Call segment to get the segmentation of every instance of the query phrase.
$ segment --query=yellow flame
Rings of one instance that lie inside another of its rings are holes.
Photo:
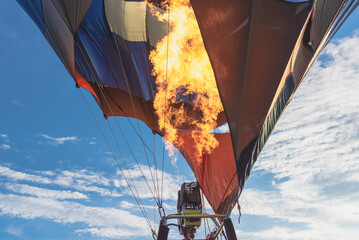
[[[195,140],[197,155],[199,158],[204,153],[211,153],[219,144],[215,137],[209,132],[216,127],[218,114],[223,110],[216,84],[213,71],[206,51],[204,47],[199,28],[192,8],[188,0],[171,0],[170,13],[156,14],[160,21],[168,21],[170,18],[170,30],[168,36],[166,36],[157,44],[156,49],[150,53],[150,60],[154,66],[153,73],[156,77],[157,90],[154,102],[154,106],[158,119],[160,129],[165,130],[165,136],[168,141],[177,145],[182,145],[182,140],[178,138],[177,129],[189,128],[193,129],[192,136]],[[191,99],[191,101],[183,101],[179,97]]]

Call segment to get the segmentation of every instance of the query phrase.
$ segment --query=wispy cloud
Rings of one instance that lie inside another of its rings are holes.
[[[125,239],[129,237],[135,237],[133,236],[140,237],[147,237],[151,235],[151,234],[147,229],[145,230],[141,230],[135,234],[134,235],[134,230],[130,229],[120,228],[106,227],[98,228],[92,227],[94,228],[91,228],[76,230],[76,232],[81,234],[86,233],[99,237],[104,238]]]
[[[131,202],[125,201],[121,201],[119,205],[120,208],[125,209],[133,209],[131,210],[137,209],[139,210],[138,206],[135,204]],[[171,205],[164,203],[163,204],[164,209],[173,211],[176,210],[177,210],[175,205]],[[147,209],[149,209],[153,211],[154,207],[153,203],[152,205],[144,205],[143,207]],[[157,206],[156,207],[157,209]]]
[[[8,138],[8,135],[6,134],[0,133],[0,137],[4,139]]]
[[[0,147],[0,149],[7,150],[11,148],[11,146],[7,144],[1,144]]]
[[[157,188],[157,181],[152,181],[152,177],[155,174],[156,170],[155,168],[150,168],[144,165],[140,165],[140,168],[136,167],[124,171],[125,176],[130,180],[130,177],[132,177],[134,184],[139,192],[141,193],[141,197],[151,199],[153,198],[153,194],[156,195],[155,189],[159,192],[163,191],[163,200],[177,200],[178,194],[174,189],[180,189],[180,185],[187,179],[183,176],[179,175],[174,175],[163,171],[163,190],[161,183]],[[123,178],[119,181],[117,181],[117,185],[120,186],[125,187],[124,193],[131,195],[130,191],[127,187],[127,184],[120,171],[117,171],[118,175]],[[162,171],[157,170],[157,175],[162,177]],[[151,174],[152,170],[152,175]]]
[[[6,184],[6,188],[12,192],[24,195],[30,195],[39,197],[44,198],[65,199],[87,199],[89,198],[85,195],[79,192],[65,191],[53,190],[36,187],[24,184],[8,184],[10,183]]]
[[[65,142],[69,142],[78,141],[80,140],[75,136],[67,137],[57,137],[59,138],[49,136],[49,135],[44,134],[40,134],[40,136],[46,139],[51,140],[51,143],[55,145],[61,145],[65,143]]]
[[[27,105],[16,100],[12,99],[11,102],[13,105],[24,107],[27,107]]]
[[[0,176],[6,177],[11,180],[18,181],[25,181],[39,183],[46,184],[50,184],[52,181],[48,178],[32,174],[29,174],[21,172],[15,171],[7,167],[1,166],[0,167]]]
[[[359,211],[357,211],[359,204],[359,163],[359,93],[359,36],[357,35],[328,45],[324,52],[327,60],[317,61],[307,78],[298,90],[291,103],[286,110],[257,162],[251,177],[256,174],[268,174],[274,176],[273,183],[273,191],[264,191],[260,189],[245,189],[241,198],[241,203],[245,214],[265,217],[273,220],[277,219],[289,223],[301,223],[300,227],[277,225],[275,220],[270,228],[254,232],[238,231],[240,235],[250,239],[355,239],[359,232]]]
[[[20,217],[26,219],[42,218],[56,222],[68,224],[77,223],[83,223],[94,228],[100,229],[104,229],[104,232],[98,231],[96,235],[100,234],[103,236],[107,234],[107,237],[138,236],[148,235],[149,231],[144,218],[136,216],[127,211],[117,209],[108,207],[96,207],[86,206],[78,203],[66,201],[61,201],[54,199],[43,198],[24,196],[9,194],[0,194],[0,204],[1,214]],[[112,234],[106,232],[106,229],[117,229],[117,234]],[[95,233],[84,230],[79,230],[79,232],[86,232]]]
[[[5,232],[9,233],[10,234],[18,237],[22,237],[23,235],[23,231],[22,227],[17,227],[13,225],[9,225],[5,230]]]
[[[0,151],[1,149],[6,150],[11,149],[11,146],[9,144],[10,140],[9,142],[8,136],[7,134],[1,133],[0,134],[0,138],[2,142],[7,142],[5,143],[1,143],[0,146]]]
[[[139,214],[136,206],[125,211],[113,208],[92,207],[81,204],[77,201],[81,200],[92,201],[94,196],[111,197],[119,197],[124,195],[118,192],[115,183],[116,178],[107,178],[98,173],[84,169],[71,171],[32,171],[32,173],[27,173],[16,171],[4,166],[0,166],[0,178],[6,178],[6,183],[0,184],[0,188],[7,189],[0,194],[0,215],[14,216],[26,219],[40,218],[44,219],[68,224],[77,223],[85,223],[89,228],[78,229],[77,234],[91,234],[95,236],[104,237],[117,238],[135,236],[149,236],[147,224],[144,218],[129,213],[134,211]],[[22,183],[18,183],[18,181],[27,182],[26,184]],[[41,186],[34,186],[34,184],[41,184]],[[121,192],[124,188],[121,186]]]
[[[4,166],[0,166],[0,178],[6,178],[6,183],[0,184],[0,188],[4,189],[0,195],[0,214],[10,216],[14,216],[27,219],[39,218],[68,224],[80,222],[88,226],[84,228],[75,230],[79,234],[90,234],[99,237],[119,238],[151,236],[144,218],[133,215],[134,214],[142,215],[136,203],[126,199],[132,199],[132,195],[127,186],[122,176],[114,176],[110,178],[105,177],[100,173],[84,169],[71,171],[67,170],[39,171],[27,171],[28,173],[17,171]],[[154,208],[152,195],[147,186],[144,180],[141,172],[136,166],[125,171],[126,176],[131,175],[137,190],[140,194],[144,208],[152,213]],[[163,199],[171,202],[177,200],[177,190],[185,179],[184,177],[174,175],[164,172],[164,180]],[[111,208],[92,207],[81,204],[79,201],[86,200],[85,203],[93,201],[94,197],[112,197],[124,197],[119,205],[122,210]],[[141,165],[142,172],[144,173],[145,177],[150,179],[151,174],[148,167]],[[175,211],[175,205],[162,204],[168,211]],[[163,175],[159,170],[158,175]],[[108,216],[103,219],[104,214]],[[106,222],[112,222],[108,225]]]
[[[0,177],[2,176],[7,178],[13,181],[24,181],[36,183],[57,185],[62,187],[76,189],[74,190],[80,191],[96,193],[100,194],[102,196],[115,197],[119,197],[124,195],[118,192],[115,188],[114,181],[117,179],[109,179],[97,173],[87,170],[61,171],[54,172],[44,171],[48,174],[45,174],[42,171],[39,176],[39,174],[32,174],[15,171],[9,168],[4,166],[0,166]],[[112,187],[112,190],[107,189],[106,187]],[[42,176],[47,175],[47,177]]]

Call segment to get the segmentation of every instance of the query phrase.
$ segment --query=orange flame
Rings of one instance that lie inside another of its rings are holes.
[[[154,66],[153,73],[156,77],[157,92],[155,96],[154,107],[159,119],[159,128],[165,130],[166,139],[170,142],[178,146],[182,145],[182,140],[178,138],[177,129],[189,128],[194,130],[192,136],[196,143],[195,147],[198,157],[198,161],[201,161],[201,157],[203,153],[211,153],[219,144],[215,137],[209,132],[216,127],[218,114],[223,110],[216,84],[213,71],[206,51],[204,47],[199,28],[193,11],[188,0],[175,0],[171,2],[169,13],[157,14],[159,20],[165,22],[170,20],[170,32],[157,45],[155,50],[150,53],[150,60]]]

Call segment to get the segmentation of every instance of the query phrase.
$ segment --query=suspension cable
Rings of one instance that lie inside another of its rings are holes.
[[[137,165],[150,191],[155,200],[155,198],[156,198],[150,186],[149,185],[148,181],[144,174],[140,165],[137,160],[137,159],[134,154],[131,147],[130,146],[125,135],[123,133],[122,129],[118,123],[118,122],[115,118],[115,121],[120,130],[121,133],[134,158]],[[104,100],[112,115],[115,116],[115,115],[110,105],[102,88],[100,87],[98,87],[98,91],[101,93],[102,97]],[[104,84],[98,82],[96,78],[95,79],[96,83],[100,86]],[[110,96],[111,100],[112,99],[111,95],[108,93],[106,94]],[[151,173],[151,168],[149,165],[149,169]],[[93,72],[91,73],[95,76]],[[82,52],[81,50],[82,54],[85,54]],[[152,177],[152,174],[151,175]]]
[[[167,50],[166,59],[166,85],[168,84],[168,66],[169,48],[169,44],[170,26],[170,14],[171,0],[168,0],[168,13],[167,32],[168,30],[167,37],[167,47],[166,52]],[[161,193],[160,202],[162,206],[163,194],[163,182],[164,165],[165,161],[164,160],[165,152],[164,139],[162,142],[162,170],[161,175],[162,173],[161,180]],[[165,104],[165,110],[167,107],[167,88],[166,86],[165,94],[165,100],[164,98]],[[164,117],[163,130],[165,130],[166,118],[166,110],[164,113]]]
[[[134,154],[130,145],[128,142],[126,137],[122,130],[122,129],[119,124],[116,118],[115,121],[127,145],[128,146],[131,153],[136,163],[136,164],[140,171],[144,180],[145,180],[147,187],[148,185],[149,190],[157,203],[156,198],[148,182],[147,178],[146,178],[144,173],[137,159]],[[114,114],[109,104],[105,95],[101,90],[101,88],[100,87],[100,91],[107,105],[110,110],[112,115],[114,115]],[[114,137],[111,126],[110,128],[113,135]]]
[[[123,170],[118,162],[118,161],[106,137],[99,124],[92,111],[80,87],[80,91],[81,95],[95,122],[105,141],[105,142],[113,157],[124,178],[124,179],[130,190],[134,198],[148,225],[152,232],[153,229],[151,225],[151,223],[148,216],[146,212],[143,204],[139,202],[130,185]]]
[[[112,35],[114,36],[112,36],[115,41],[115,42],[117,53],[120,59],[122,64],[121,64],[123,72],[125,77],[124,77],[128,90],[128,92],[131,103],[135,116],[137,125],[139,132],[139,138],[141,139],[143,146],[146,158],[147,163],[149,168],[150,173],[153,183],[154,189],[156,192],[156,187],[155,182],[151,168],[148,157],[141,129],[138,118],[137,117],[137,113],[132,96],[131,92],[131,88],[125,71],[122,58],[120,53],[119,48],[116,37],[113,32]]]
[[[122,157],[124,165],[125,165],[126,169],[127,169],[133,184],[135,186],[134,182],[128,168],[125,160],[120,150],[119,145],[117,141],[116,137],[109,122],[108,121],[108,125],[113,137],[117,147]],[[129,147],[132,154],[135,160],[138,167],[140,168],[140,167],[135,156],[132,151],[130,147]],[[150,191],[151,191],[153,197],[155,202],[157,203],[157,201],[150,187],[149,186],[148,182],[147,184],[148,186]],[[139,195],[136,186],[135,189],[138,195]],[[127,140],[127,139],[125,139],[125,140],[128,145]],[[142,172],[142,169],[139,170]],[[123,135],[122,131],[121,129],[121,132]]]

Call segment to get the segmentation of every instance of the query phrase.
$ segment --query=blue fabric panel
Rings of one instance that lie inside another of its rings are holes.
[[[139,78],[140,73],[136,67],[134,60],[132,56],[133,55],[128,47],[129,42],[123,39],[119,36],[116,34],[112,33],[114,37],[115,41],[116,49],[119,55],[119,57],[122,63],[122,66],[125,71],[127,78],[128,84],[130,85],[131,93],[135,93],[135,95],[143,97],[147,100],[151,100],[149,98],[145,98],[146,95],[147,96],[151,96],[151,94],[144,94],[143,90],[141,86],[140,77]],[[126,86],[126,90],[128,89]]]
[[[44,32],[45,26],[43,19],[43,15],[41,3],[41,0],[16,0],[32,19],[36,24],[41,31],[42,32]]]
[[[151,76],[151,67],[150,62],[148,57],[149,55],[148,44],[144,42],[133,42],[127,41],[128,48],[132,56],[132,58],[138,74],[139,81],[143,96],[146,100],[150,99],[154,99],[154,87],[153,83],[154,81]]]
[[[102,85],[121,88],[122,90],[129,91],[137,96],[143,97],[148,101],[153,94],[152,81],[150,75],[150,67],[147,59],[148,53],[146,43],[131,45],[131,51],[128,47],[128,43],[110,31],[106,19],[102,0],[93,1],[92,5],[82,23],[76,31],[75,56],[76,60],[76,65],[78,72],[84,76],[87,80],[95,82]],[[128,90],[127,81],[130,86],[130,90]]]
[[[125,78],[126,77],[119,57],[118,57],[116,45],[113,40],[113,35],[108,28],[103,9],[103,1],[98,0],[94,1],[85,18],[76,33],[78,41],[76,41],[75,54],[77,64],[80,68],[79,71],[86,79],[111,87],[118,87],[126,91],[127,89]]]

